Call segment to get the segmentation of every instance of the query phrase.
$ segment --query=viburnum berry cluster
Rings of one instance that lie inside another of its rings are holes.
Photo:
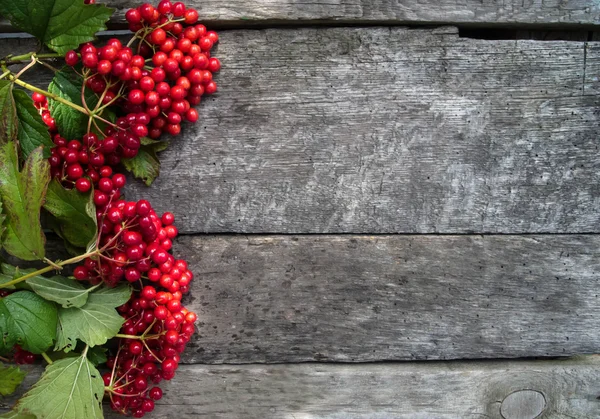
[[[163,397],[159,382],[173,378],[183,352],[193,333],[197,315],[183,306],[182,297],[189,292],[193,275],[186,261],[170,254],[178,232],[172,212],[157,213],[147,200],[127,201],[123,190],[127,181],[123,167],[150,184],[159,171],[156,152],[165,149],[167,142],[158,140],[163,133],[178,135],[183,122],[196,122],[202,96],[218,91],[213,76],[222,64],[210,54],[219,36],[198,22],[198,12],[180,2],[161,1],[156,7],[146,3],[125,13],[132,37],[128,40],[113,38],[103,43],[79,42],[102,28],[112,11],[87,0],[77,6],[81,16],[91,16],[75,29],[74,39],[61,39],[60,47],[42,35],[41,39],[56,53],[31,53],[1,60],[0,97],[14,102],[8,124],[0,124],[0,137],[7,138],[0,150],[0,248],[21,260],[42,260],[48,265],[37,270],[24,270],[5,264],[0,267],[0,315],[0,328],[4,336],[0,343],[0,360],[20,364],[33,363],[39,353],[49,364],[42,378],[14,407],[15,412],[53,418],[98,417],[103,394],[115,411],[138,418],[153,410],[155,401]],[[59,234],[74,257],[55,263],[46,258],[40,213],[44,212],[51,228]],[[47,91],[23,81],[23,73],[38,63],[56,70],[56,76]],[[0,11],[21,29],[34,31],[0,3]],[[33,336],[18,322],[44,318]],[[70,264],[76,265],[71,276],[42,276]],[[58,17],[46,16],[48,28],[65,23]],[[94,395],[88,400],[73,400],[73,393]],[[64,56],[65,69],[55,69],[58,56]],[[17,86],[31,90],[33,102]],[[15,194],[20,194],[21,206],[12,204]],[[27,64],[14,73],[8,66]],[[0,374],[16,372],[0,365]],[[24,192],[10,185],[27,185]],[[28,228],[14,228],[28,220]],[[81,330],[81,324],[86,322],[91,330]],[[81,370],[90,372],[82,381]],[[49,410],[61,415],[45,414]],[[26,0],[10,0],[20,4]]]

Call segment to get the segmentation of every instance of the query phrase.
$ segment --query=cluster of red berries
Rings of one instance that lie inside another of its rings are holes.
[[[201,95],[215,92],[217,88],[211,75],[220,69],[219,60],[209,55],[219,37],[197,22],[198,13],[178,2],[173,4],[168,0],[162,0],[156,8],[148,3],[128,11],[126,17],[131,30],[135,32],[133,43],[125,47],[118,39],[111,39],[100,49],[88,43],[81,46],[78,53],[71,51],[65,57],[67,64],[75,66],[81,58],[85,85],[98,95],[101,104],[115,108],[120,118],[98,135],[89,131],[81,140],[67,140],[58,133],[55,121],[50,114],[46,98],[40,94],[33,94],[33,100],[50,132],[54,143],[50,157],[51,175],[68,188],[74,188],[83,193],[92,189],[99,229],[97,246],[101,253],[85,260],[72,274],[78,280],[115,286],[121,282],[131,283],[134,289],[131,299],[118,309],[125,320],[121,332],[129,337],[120,339],[116,353],[109,357],[106,365],[111,370],[102,376],[114,410],[140,418],[154,409],[154,402],[162,397],[162,390],[155,384],[173,378],[180,361],[180,356],[193,333],[197,316],[182,305],[182,298],[189,290],[193,275],[185,261],[177,259],[169,252],[178,233],[173,214],[167,212],[159,216],[145,199],[133,202],[120,199],[126,182],[125,175],[114,172],[123,158],[134,158],[140,147],[140,138],[146,136],[157,138],[164,132],[174,135],[179,133],[181,121],[196,122],[199,113],[191,107],[200,103]],[[23,354],[18,359],[30,359]]]
[[[87,86],[101,97],[102,103],[118,106],[127,116],[128,129],[139,137],[149,136],[156,139],[165,131],[174,136],[180,132],[182,121],[197,122],[199,113],[192,107],[199,104],[203,95],[216,92],[217,86],[213,79],[213,73],[220,70],[220,61],[210,55],[210,51],[218,40],[216,32],[207,30],[205,26],[198,23],[198,12],[179,2],[173,4],[168,0],[162,0],[156,8],[147,3],[127,12],[126,16],[130,29],[135,33],[134,44],[125,46],[117,39],[110,39],[105,46],[98,48],[90,43],[83,44],[78,52],[69,50],[65,58],[68,65],[75,66],[81,60],[87,80]]]

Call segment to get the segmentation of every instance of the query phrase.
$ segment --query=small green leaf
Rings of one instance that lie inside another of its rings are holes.
[[[26,375],[26,373],[22,371],[17,367],[10,366],[4,367],[2,363],[0,363],[0,395],[5,396],[12,394],[21,383]]]
[[[86,248],[91,242],[95,242],[97,235],[96,209],[93,200],[93,192],[81,193],[74,189],[68,190],[63,187],[57,180],[53,180],[48,186],[44,208],[54,216],[57,222],[56,227],[59,231],[60,236],[74,246],[80,248]]]
[[[107,29],[105,25],[114,11],[102,5],[85,5],[81,2],[70,0],[5,0],[0,2],[0,13],[9,18],[12,24],[19,29],[33,35],[48,46],[60,54],[64,54],[70,50],[75,49],[82,43],[94,40],[96,32]]]
[[[129,159],[122,159],[122,163],[127,170],[133,173],[134,176],[144,181],[147,186],[150,186],[155,179],[159,176],[160,170],[160,163],[156,153],[165,150],[169,144],[164,141],[156,141],[145,138],[142,140],[142,144],[136,156]]]
[[[19,291],[0,299],[0,330],[3,334],[0,343],[0,352],[6,352],[7,349],[11,349],[14,344],[18,344],[26,350],[38,354],[48,349],[52,344],[56,336],[57,318],[56,305],[29,291]]]
[[[48,366],[38,382],[21,398],[15,407],[16,411],[33,414],[42,419],[103,419],[102,402],[104,390],[104,384],[100,373],[86,357],[83,355],[78,357],[59,360]]]
[[[59,318],[55,350],[63,350],[67,352],[74,350],[78,339],[91,346],[102,345],[118,333],[124,321],[115,309],[129,300],[132,291],[128,285],[114,288],[103,288],[89,294],[87,303],[83,306],[78,308],[59,308]]]
[[[86,288],[81,284],[72,279],[60,276],[56,276],[49,278],[37,276],[26,280],[26,281],[34,292],[47,300],[56,302],[65,308],[78,307],[82,307],[88,301],[88,294],[95,288]]]
[[[43,158],[43,151],[41,147],[33,150],[25,162],[23,170],[19,171],[18,155],[15,143],[10,142],[0,146],[0,197],[4,206],[3,211],[6,216],[5,226],[6,230],[3,239],[3,246],[7,252],[23,260],[30,260],[43,259],[45,254],[45,237],[42,231],[40,220],[40,211],[45,195],[46,189],[50,179],[50,167],[48,161]]]
[[[48,98],[49,108],[61,136],[69,140],[76,139],[80,139],[87,131],[89,117],[85,114],[73,108],[55,100]],[[83,86],[82,78],[71,70],[64,70],[55,73],[54,77],[48,88],[49,92],[80,106],[83,106],[81,95],[82,86]],[[89,109],[93,109],[97,103],[99,99],[87,86],[84,91],[85,102]]]
[[[0,144],[3,144],[9,141],[13,141],[16,137],[17,131],[17,118],[14,100],[13,98],[12,91],[13,84],[7,80],[0,80]]]
[[[52,141],[47,127],[42,120],[30,97],[23,90],[14,90],[13,94],[18,120],[18,137],[19,143],[22,153],[22,157],[25,158],[36,148],[42,145],[44,146],[44,158],[50,157],[50,150],[54,145]]]

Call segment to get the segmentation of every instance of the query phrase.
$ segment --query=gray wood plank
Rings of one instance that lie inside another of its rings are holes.
[[[452,29],[418,30],[370,28],[245,31],[223,32],[218,53],[225,66],[218,78],[221,92],[201,105],[202,123],[185,129],[185,138],[176,140],[173,147],[162,154],[163,173],[152,189],[138,183],[129,190],[132,197],[148,196],[162,209],[175,208],[183,232],[305,233],[575,233],[600,231],[598,179],[600,163],[597,152],[599,50],[596,43],[474,40],[458,38]]]
[[[558,0],[509,0],[505,1],[457,0],[340,0],[332,2],[314,2],[303,0],[262,0],[258,1],[236,0],[189,0],[185,3],[198,9],[203,21],[220,24],[229,23],[238,26],[260,23],[264,24],[283,23],[321,23],[325,22],[346,23],[357,23],[438,24],[443,23],[489,25],[551,25],[556,27],[579,25],[598,26],[600,22],[600,5],[595,0],[578,0],[566,2]],[[102,2],[118,9],[114,21],[120,23],[124,22],[124,12],[127,8],[140,5],[140,1],[130,0],[107,0]]]
[[[163,174],[151,189],[137,182],[127,190],[130,198],[148,197],[158,209],[175,211],[182,232],[309,233],[574,233],[599,232],[600,177],[597,136],[599,95],[600,53],[599,42],[535,41],[490,41],[458,38],[455,29],[416,30],[382,28],[355,29],[328,29],[223,31],[216,55],[222,58],[224,69],[217,78],[222,90],[200,106],[202,122],[187,129],[162,156]],[[26,50],[25,41],[1,41],[0,52]],[[49,78],[34,72],[30,78],[44,82]]]
[[[403,418],[478,419],[587,418],[597,418],[600,404],[597,398],[600,384],[599,361],[597,356],[572,359],[547,361],[523,361],[394,363],[347,365],[321,364],[220,366],[182,365],[175,378],[164,386],[165,394],[148,417],[156,419],[182,419],[203,417],[218,418],[269,418],[286,419],[315,418]],[[106,407],[106,418],[120,418]],[[33,380],[39,373],[39,366],[34,371],[29,381]],[[5,405],[11,405],[15,398],[5,401]]]
[[[189,261],[196,277],[186,304],[199,315],[198,331],[183,358],[185,362],[222,363],[331,361],[336,362],[549,356],[597,353],[600,349],[600,306],[597,289],[600,278],[600,236],[551,235],[544,236],[183,236],[176,244],[174,254]]]

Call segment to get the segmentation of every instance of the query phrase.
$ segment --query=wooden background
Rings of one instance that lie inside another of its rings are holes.
[[[174,253],[189,260],[197,278],[186,302],[199,313],[198,332],[152,418],[174,418],[600,418],[600,359],[591,355],[600,352],[600,160],[598,156],[600,97],[600,2],[593,0],[339,0],[328,2],[297,0],[193,0],[209,27],[221,29],[216,54],[222,61],[218,93],[200,105],[200,123],[188,127],[162,155],[162,174],[150,189],[135,181],[125,191],[129,199],[147,197],[157,209],[174,211],[181,233]],[[13,34],[0,42],[0,55],[31,49],[31,41]],[[119,9],[112,26],[122,28],[124,10],[138,1],[106,1]],[[46,82],[50,75],[40,72],[29,77]]]

